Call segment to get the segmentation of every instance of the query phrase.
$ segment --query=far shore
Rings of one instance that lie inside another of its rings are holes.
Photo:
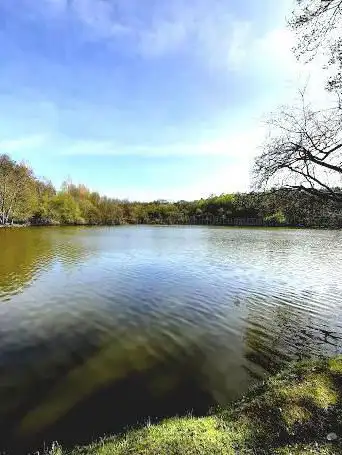
[[[189,223],[185,224],[175,223],[133,223],[103,224],[97,224],[81,223],[77,224],[67,223],[63,224],[63,223],[54,222],[41,224],[37,223],[31,223],[16,223],[0,224],[0,229],[33,228],[63,227],[111,227],[134,226],[144,226],[167,227],[215,227],[235,229],[243,229],[247,228],[256,229],[287,229],[296,230],[311,229],[338,230],[342,228],[336,227],[319,226],[289,225],[281,224],[277,225],[271,224],[251,225],[247,224],[231,224],[227,225],[221,224],[201,224]]]

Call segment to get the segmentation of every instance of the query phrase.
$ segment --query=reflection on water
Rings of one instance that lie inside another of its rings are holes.
[[[85,249],[75,236],[77,233],[77,227],[73,232],[72,236],[67,228],[61,230],[56,237],[56,229],[46,230],[37,228],[25,229],[1,229],[0,236],[1,259],[0,260],[0,300],[4,301],[8,299],[14,294],[21,292],[25,286],[29,284],[43,271],[48,269],[49,265],[59,261],[67,267],[77,263],[85,259],[90,252]]]
[[[47,236],[41,235],[42,232],[24,229],[18,229],[12,230],[6,229],[2,229],[0,235],[1,256],[0,265],[0,297],[4,300],[12,294],[21,291],[25,285],[29,284],[34,278],[39,270],[48,266],[48,263],[51,257],[51,244]]]
[[[244,393],[251,383],[289,360],[340,352],[342,347],[341,263],[342,257],[342,233],[325,231],[264,230],[204,228],[121,227],[117,228],[43,228],[0,231],[0,448],[18,449],[40,447],[43,442],[58,440],[66,444],[82,443],[145,420],[189,412],[202,415],[211,405],[226,403]]]

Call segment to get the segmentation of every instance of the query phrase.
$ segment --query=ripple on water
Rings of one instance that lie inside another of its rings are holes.
[[[254,230],[191,228],[124,227],[111,229],[91,228],[22,229],[0,232],[0,340],[0,402],[0,432],[6,436],[8,446],[17,440],[30,447],[40,441],[56,439],[71,443],[83,441],[86,436],[96,437],[134,423],[149,416],[153,418],[192,410],[201,413],[212,403],[224,403],[244,392],[252,382],[289,360],[308,356],[341,352],[342,325],[341,286],[342,234],[328,231]],[[95,414],[99,417],[95,423],[91,416]]]

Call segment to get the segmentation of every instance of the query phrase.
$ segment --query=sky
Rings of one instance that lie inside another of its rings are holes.
[[[293,6],[293,0],[119,0],[0,0],[0,153],[8,153],[15,159],[29,162],[37,176],[49,178],[58,188],[66,178],[109,196],[133,200],[178,199],[194,199],[224,192],[247,191],[251,186],[250,173],[254,156],[259,153],[265,132],[263,121],[266,114],[291,98],[308,73],[291,53],[295,38],[286,27],[286,18],[290,17]]]

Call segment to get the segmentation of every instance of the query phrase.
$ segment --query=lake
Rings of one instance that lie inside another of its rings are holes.
[[[88,227],[0,229],[0,449],[29,450],[57,440],[66,445],[85,443],[109,433],[122,431],[126,427],[172,415],[205,414],[211,406],[226,404],[245,393],[249,386],[280,367],[287,361],[342,352],[342,232],[325,230],[243,229],[206,227],[175,227],[127,226],[110,228]]]

